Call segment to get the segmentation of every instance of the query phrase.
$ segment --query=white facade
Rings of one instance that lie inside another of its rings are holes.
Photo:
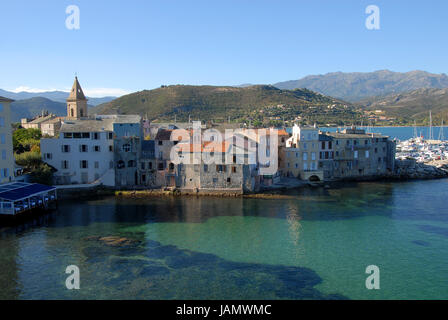
[[[10,104],[13,100],[7,99],[0,96],[0,183],[10,182],[14,180],[14,173],[15,161],[13,152],[12,137],[11,117]]]
[[[55,180],[55,184],[83,184],[100,183],[107,186],[115,186],[114,164],[113,133],[111,130],[96,130],[80,132],[69,132],[63,126],[59,138],[50,139],[41,139],[41,148],[42,158],[45,162],[54,167],[58,171],[54,174]]]

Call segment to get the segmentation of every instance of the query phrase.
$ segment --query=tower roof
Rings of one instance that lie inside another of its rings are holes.
[[[70,92],[70,94],[67,100],[68,101],[87,100],[78,81],[78,79],[75,75],[75,78],[74,83]]]

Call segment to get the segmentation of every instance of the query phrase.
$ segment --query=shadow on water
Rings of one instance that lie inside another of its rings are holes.
[[[102,287],[99,293],[108,298],[129,298],[123,292],[133,292],[132,299],[270,299],[347,299],[339,294],[325,294],[314,288],[323,280],[310,268],[236,262],[225,260],[213,254],[201,253],[188,250],[183,250],[171,245],[164,245],[154,240],[144,240],[136,241],[132,246],[118,247],[106,245],[98,241],[85,241],[86,247],[82,248],[82,253],[91,270],[101,270],[101,277],[96,273],[92,274],[92,286],[98,281]]]

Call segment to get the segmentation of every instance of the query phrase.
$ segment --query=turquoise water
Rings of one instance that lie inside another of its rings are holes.
[[[357,183],[325,189],[301,189],[290,192],[287,199],[275,200],[231,198],[171,198],[129,199],[103,198],[82,202],[61,202],[57,211],[35,223],[15,228],[0,227],[0,299],[343,299],[448,299],[448,214],[445,197],[448,193],[448,179],[400,183]],[[65,267],[76,264],[80,270],[81,290],[65,289]],[[365,268],[372,264],[380,267],[380,290],[367,290]],[[117,244],[98,239],[107,236],[124,237],[127,241]]]

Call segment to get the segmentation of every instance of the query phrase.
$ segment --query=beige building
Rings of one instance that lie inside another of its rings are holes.
[[[14,180],[14,173],[15,163],[13,151],[12,138],[11,116],[10,103],[14,101],[0,96],[0,183],[5,183]]]
[[[294,124],[292,135],[286,142],[286,167],[284,175],[289,176],[297,177],[303,180],[323,180],[323,171],[318,168],[319,154],[319,130],[316,126],[310,127],[300,127]]]
[[[87,100],[78,81],[77,77],[75,77],[74,83],[70,92],[70,94],[67,100],[67,119],[79,119],[84,118],[88,116],[87,104]]]
[[[58,117],[53,114],[43,114],[31,120],[25,118],[21,119],[21,126],[26,129],[31,129],[29,128],[37,129],[41,130],[43,136],[47,135],[48,136],[54,136],[58,134],[60,129],[63,117]]]

